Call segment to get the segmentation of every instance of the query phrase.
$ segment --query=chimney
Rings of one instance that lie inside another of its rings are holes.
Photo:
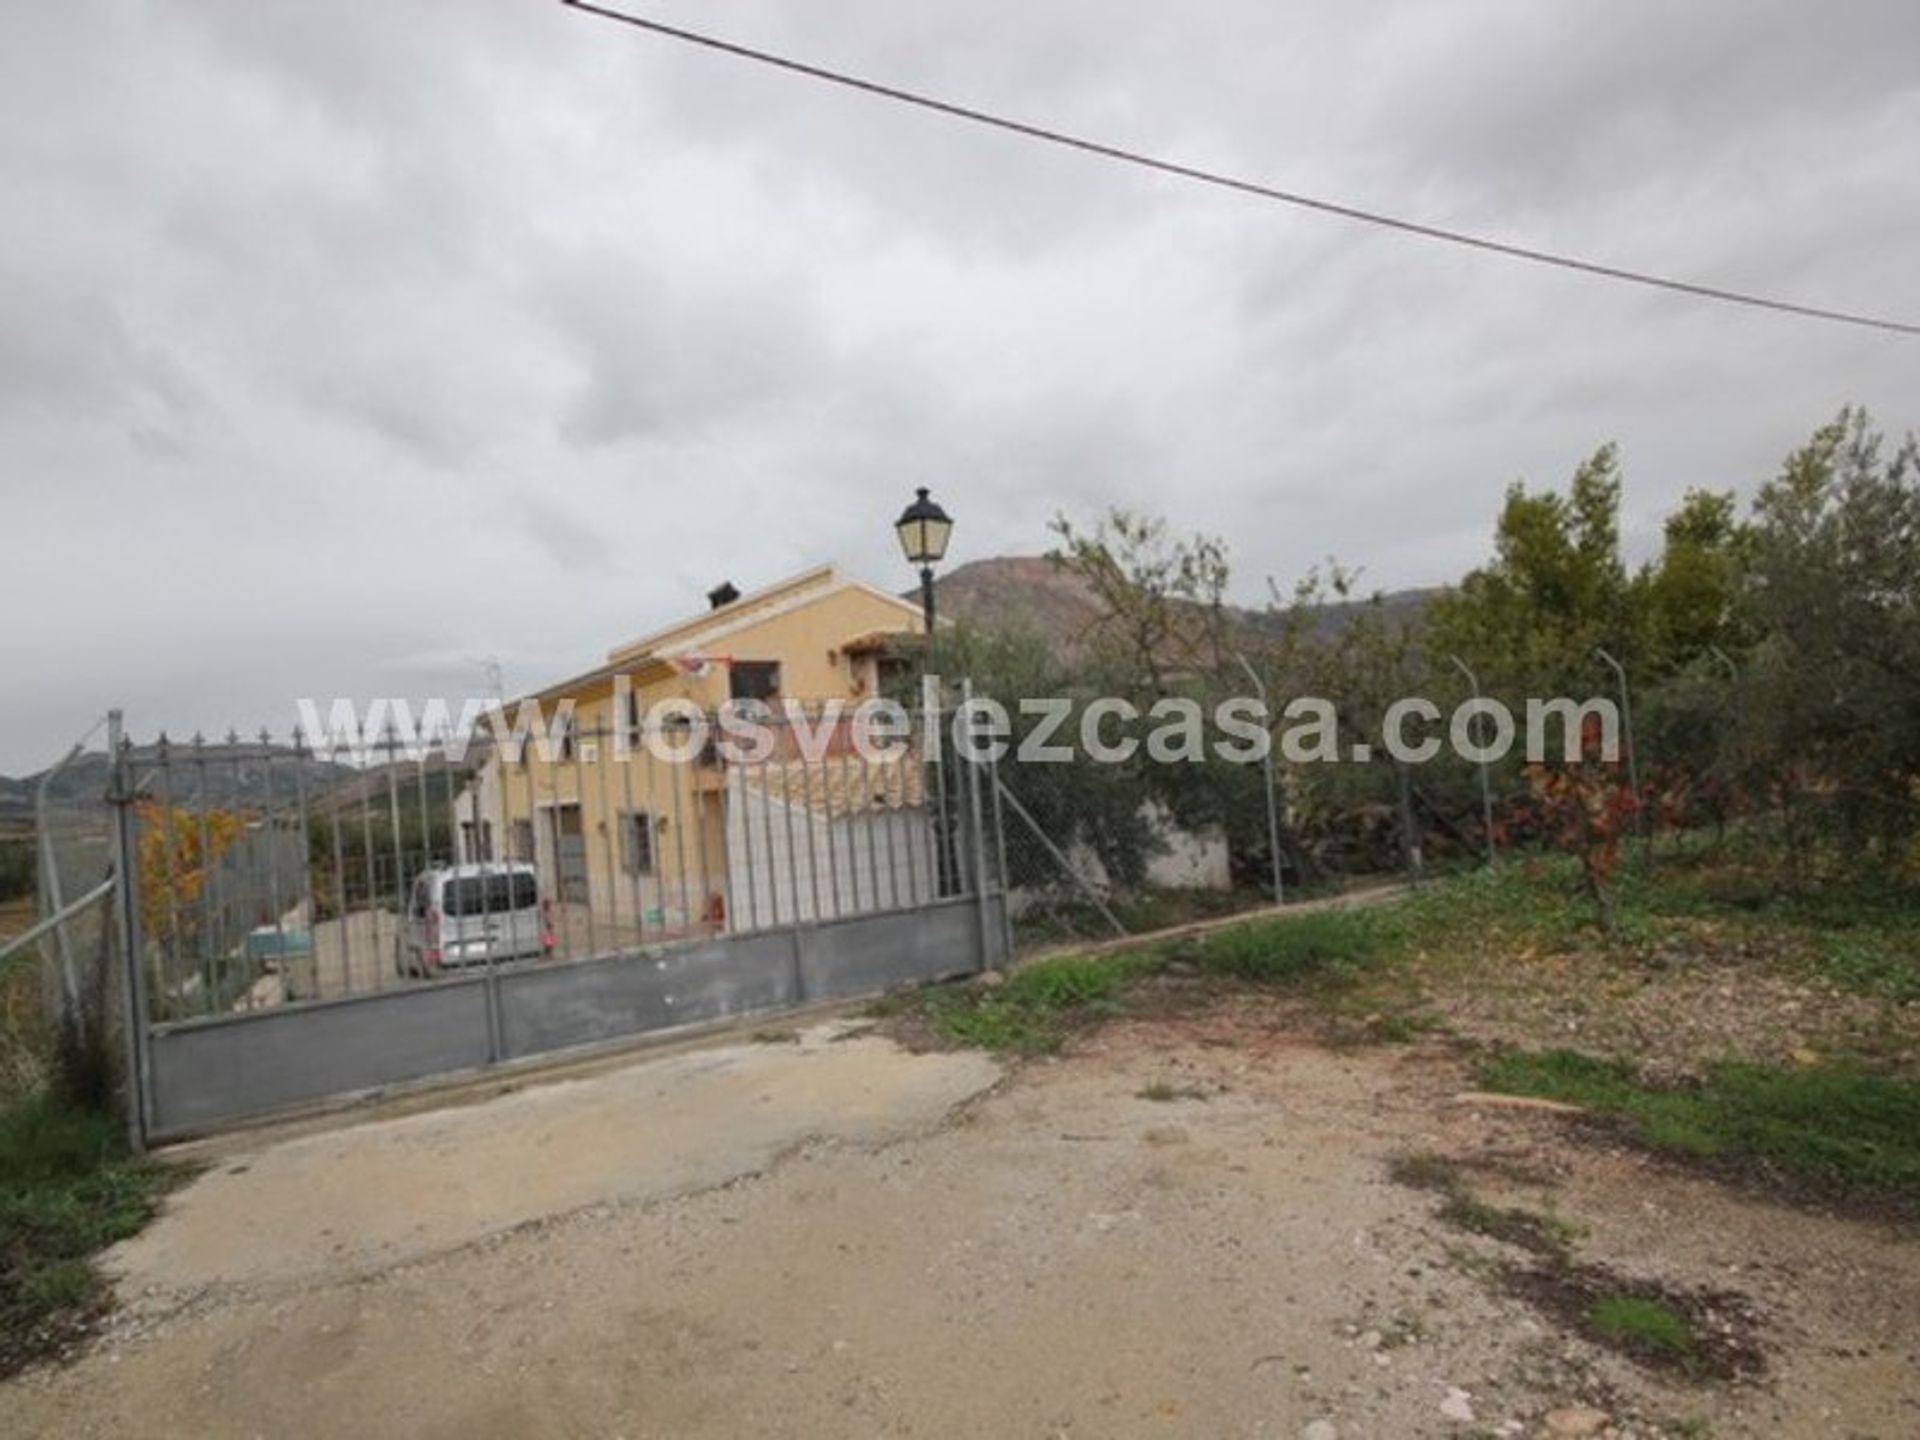
[[[740,591],[729,581],[724,581],[718,586],[706,593],[711,609],[718,610],[740,599]]]

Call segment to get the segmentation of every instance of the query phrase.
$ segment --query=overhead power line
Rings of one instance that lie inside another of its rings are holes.
[[[1903,335],[1920,336],[1920,323],[1836,310],[1639,271],[1433,225],[1283,189],[1082,137],[776,54],[582,0],[560,0],[568,8],[688,44],[953,118],[1175,177],[1424,238],[1533,263],[1700,298]]]

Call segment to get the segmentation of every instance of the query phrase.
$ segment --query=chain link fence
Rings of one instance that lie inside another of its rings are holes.
[[[1061,763],[1023,764],[1009,756],[997,769],[1015,949],[1024,954],[1249,912],[1286,902],[1405,880],[1482,862],[1485,836],[1466,795],[1451,776],[1444,784],[1386,760],[1309,766],[1264,765],[1209,762],[1188,767],[1105,765],[1080,757]]]

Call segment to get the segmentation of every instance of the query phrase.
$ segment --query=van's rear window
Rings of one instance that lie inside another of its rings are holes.
[[[537,882],[532,875],[522,872],[516,873],[458,877],[447,880],[444,889],[444,910],[450,916],[478,915],[536,908],[539,902]]]

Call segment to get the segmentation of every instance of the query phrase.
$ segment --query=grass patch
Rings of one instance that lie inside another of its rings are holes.
[[[1441,1209],[1439,1218],[1463,1230],[1491,1238],[1543,1255],[1563,1254],[1580,1232],[1574,1225],[1557,1217],[1515,1207],[1500,1207],[1485,1202],[1470,1194],[1462,1194],[1450,1198]]]
[[[1649,1368],[1673,1372],[1693,1380],[1724,1379],[1764,1372],[1766,1358],[1757,1340],[1758,1320],[1747,1298],[1732,1292],[1668,1287],[1652,1281],[1624,1276],[1604,1266],[1566,1262],[1507,1268],[1499,1278],[1504,1287],[1570,1329]]]
[[[1378,908],[1315,911],[1295,917],[1277,918],[1222,930],[1203,936],[1181,951],[1181,957],[1205,973],[1252,984],[1347,983],[1383,959],[1396,937],[1396,917]]]
[[[1194,979],[1258,985],[1310,985],[1330,990],[1348,984],[1388,955],[1395,929],[1383,912],[1357,909],[1308,913],[1247,923],[1183,941],[1166,949],[1096,956],[1068,955],[1035,961],[1014,970],[998,985],[984,986],[975,981],[933,990],[868,1008],[868,1014],[925,1023],[940,1042],[1006,1053],[1030,1055],[1056,1052],[1074,1027],[1125,1011],[1129,991],[1143,981],[1166,974],[1170,961],[1178,974]]]
[[[1745,1297],[1732,1292],[1674,1289],[1653,1281],[1623,1277],[1605,1266],[1579,1261],[1573,1252],[1580,1228],[1560,1218],[1523,1209],[1492,1205],[1475,1195],[1458,1165],[1442,1156],[1423,1153],[1395,1157],[1388,1172],[1395,1182],[1444,1197],[1437,1218],[1461,1231],[1501,1241],[1530,1253],[1525,1263],[1500,1259],[1463,1246],[1448,1246],[1449,1261],[1463,1274],[1522,1298],[1566,1328],[1623,1353],[1651,1368],[1673,1370],[1695,1378],[1727,1378],[1764,1369],[1764,1355],[1755,1339],[1756,1319]]]
[[[56,1350],[82,1333],[103,1305],[103,1292],[89,1261],[96,1252],[138,1231],[155,1212],[160,1196],[183,1176],[181,1170],[128,1156],[117,1126],[102,1117],[72,1111],[45,1099],[34,1099],[0,1111],[0,1374],[10,1373]]]
[[[1438,1155],[1416,1154],[1397,1157],[1389,1163],[1389,1176],[1397,1183],[1445,1197],[1437,1217],[1457,1229],[1507,1243],[1541,1256],[1558,1259],[1565,1256],[1579,1233],[1579,1228],[1561,1218],[1521,1208],[1496,1206],[1476,1196],[1457,1165]]]
[[[1825,1198],[1894,1207],[1902,1213],[1920,1213],[1920,1082],[1837,1065],[1788,1070],[1732,1061],[1715,1066],[1697,1086],[1659,1087],[1644,1084],[1629,1062],[1560,1050],[1508,1053],[1485,1062],[1478,1078],[1484,1088],[1569,1102],[1616,1119],[1635,1140],[1657,1151],[1722,1165]]]
[[[1058,1051],[1073,1024],[1121,1011],[1124,988],[1159,968],[1159,958],[1149,953],[1103,957],[1064,956],[1035,962],[1017,970],[992,989],[970,984],[927,993],[925,1002],[928,1016],[937,1032],[950,1043],[999,1052],[1038,1054]]]
[[[1625,1294],[1610,1294],[1597,1297],[1588,1308],[1586,1323],[1595,1336],[1622,1349],[1645,1351],[1664,1360],[1683,1360],[1697,1349],[1693,1328],[1687,1316],[1673,1306],[1656,1298]]]

